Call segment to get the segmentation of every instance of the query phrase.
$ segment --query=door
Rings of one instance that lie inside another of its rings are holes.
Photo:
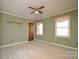
[[[31,41],[34,40],[34,34],[33,27],[33,23],[29,23],[29,39],[27,40]]]

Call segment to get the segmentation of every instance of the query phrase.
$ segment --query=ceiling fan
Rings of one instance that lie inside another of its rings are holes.
[[[44,6],[42,6],[40,7],[38,8],[39,7],[32,8],[34,7],[29,7],[29,8],[34,10],[35,11],[31,12],[31,14],[35,13],[36,14],[40,13],[43,14],[43,12],[39,10],[44,8]]]

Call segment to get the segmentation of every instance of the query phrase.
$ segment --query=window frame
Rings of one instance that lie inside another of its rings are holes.
[[[37,22],[36,24],[36,35],[43,35],[43,22]],[[37,30],[38,31],[37,27],[38,29],[38,25],[37,24],[42,24],[42,34],[38,34],[38,33]]]
[[[62,38],[70,38],[70,22],[71,24],[70,20],[71,18],[69,16],[68,23],[68,35],[66,36],[57,35],[56,32],[57,28],[56,23],[57,22],[55,18],[55,37]]]

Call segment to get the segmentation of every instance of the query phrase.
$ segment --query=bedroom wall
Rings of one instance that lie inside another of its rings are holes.
[[[19,42],[27,41],[28,39],[28,21],[27,20],[22,18],[9,15],[1,13],[0,14],[0,46],[4,45],[11,44]],[[23,24],[12,23],[8,23],[7,21],[16,22],[21,23]]]
[[[1,12],[0,14],[0,46],[1,44]]]
[[[77,10],[72,11],[61,14],[58,14],[61,15],[70,15],[71,16],[70,23],[70,38],[60,37],[56,37],[55,34],[55,21],[54,17],[56,16],[49,17],[44,19],[40,21],[38,21],[35,23],[39,22],[43,22],[43,28],[44,32],[43,30],[43,35],[36,35],[36,39],[41,40],[47,41],[53,43],[61,44],[62,45],[69,46],[77,48],[78,34],[78,17],[77,12],[78,14]],[[57,16],[58,16],[58,15],[57,15]]]

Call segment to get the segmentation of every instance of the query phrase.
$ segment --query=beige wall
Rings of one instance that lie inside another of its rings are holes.
[[[27,41],[28,39],[28,21],[25,19],[13,16],[1,13],[0,14],[0,45],[5,45],[19,42]],[[12,23],[8,23],[7,21],[18,22],[23,24]]]
[[[1,44],[1,12],[0,14],[0,46]]]

